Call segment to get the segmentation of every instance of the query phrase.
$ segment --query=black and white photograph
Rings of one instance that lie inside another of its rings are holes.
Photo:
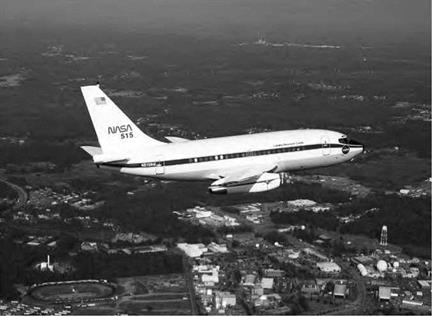
[[[432,166],[431,162],[432,140],[432,4],[430,0],[0,0],[0,315],[12,316],[121,315],[242,315],[432,315]]]

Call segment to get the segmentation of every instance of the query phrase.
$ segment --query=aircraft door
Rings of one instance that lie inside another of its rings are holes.
[[[155,175],[161,175],[165,173],[165,169],[163,157],[158,155],[155,167]]]
[[[329,141],[329,137],[325,136],[324,135],[321,139],[322,143],[322,155],[326,156],[331,154],[331,149]]]

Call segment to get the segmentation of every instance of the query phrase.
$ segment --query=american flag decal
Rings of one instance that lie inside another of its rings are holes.
[[[105,97],[97,97],[95,98],[94,98],[96,105],[101,105],[106,104],[106,100]]]

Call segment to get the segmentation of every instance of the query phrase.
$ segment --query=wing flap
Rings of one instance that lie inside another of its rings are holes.
[[[274,170],[277,166],[274,164],[269,164],[265,165],[255,165],[246,167],[241,169],[221,171],[218,176],[220,177],[210,185],[214,186],[218,186],[225,185],[233,183],[237,183],[244,182],[249,180],[258,178],[264,173],[270,172]]]

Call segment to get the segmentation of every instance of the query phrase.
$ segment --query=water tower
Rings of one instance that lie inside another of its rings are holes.
[[[385,225],[383,225],[381,232],[380,245],[383,246],[387,246],[387,226]]]

